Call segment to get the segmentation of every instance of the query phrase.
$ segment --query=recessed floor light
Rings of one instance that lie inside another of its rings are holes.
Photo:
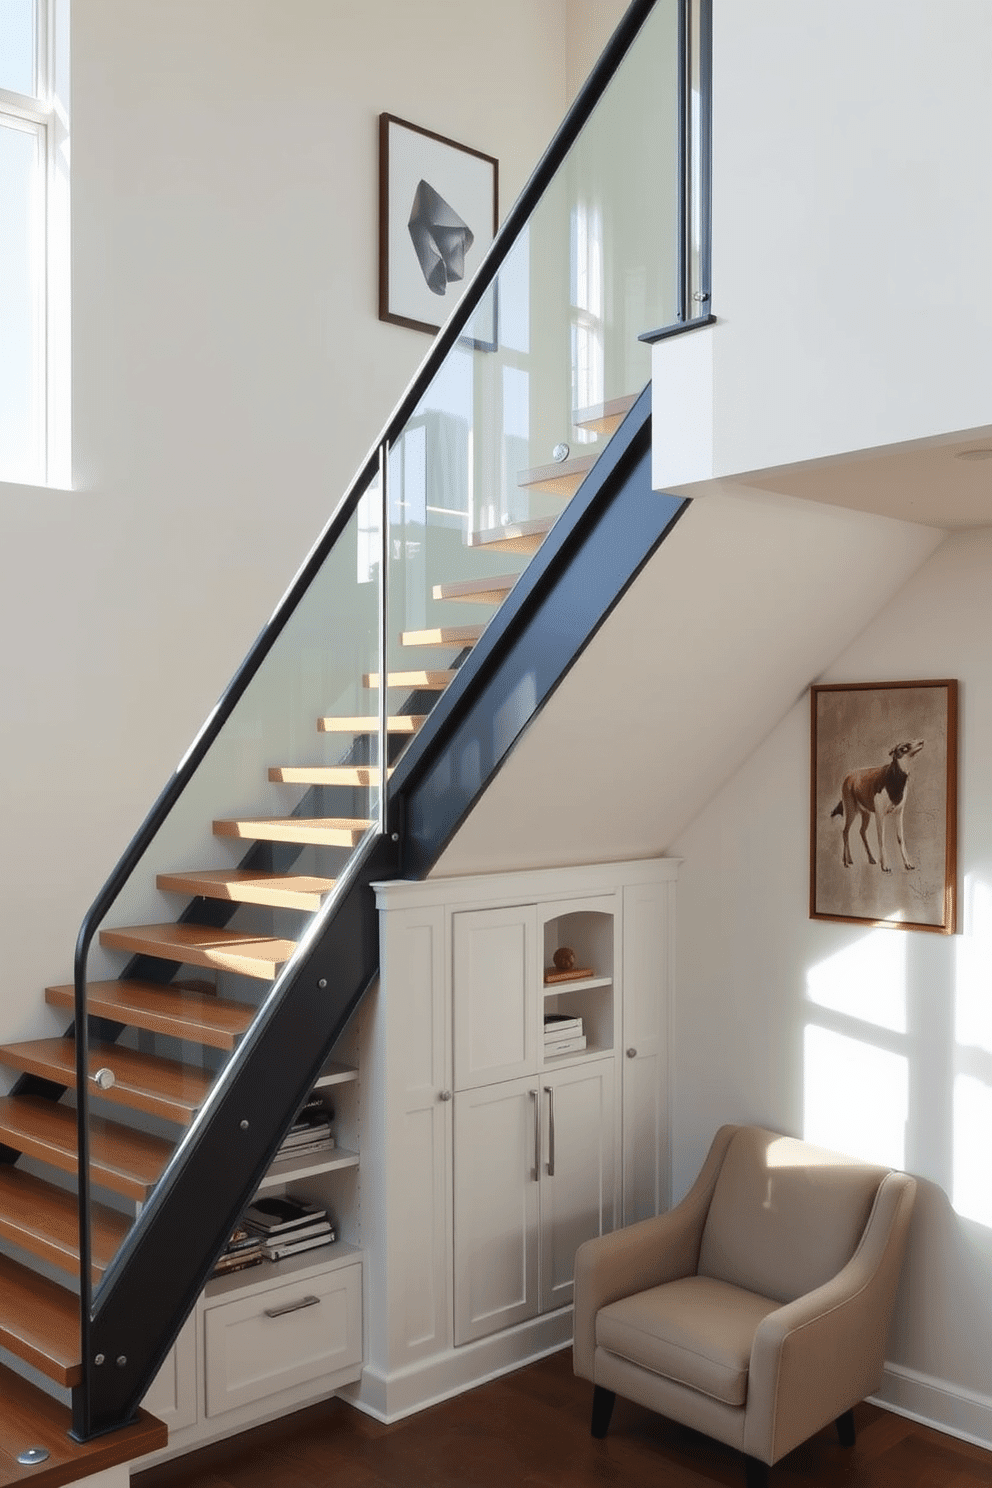
[[[980,462],[992,460],[992,448],[974,448],[972,449],[960,451],[955,454],[954,458],[958,460],[970,462]]]

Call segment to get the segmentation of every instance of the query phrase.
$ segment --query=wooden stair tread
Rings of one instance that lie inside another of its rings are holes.
[[[239,869],[217,869],[158,874],[156,881],[157,887],[164,891],[237,903],[255,904],[270,907],[315,911],[335,886],[335,880],[310,875],[270,873]]]
[[[405,647],[432,647],[463,648],[476,644],[486,628],[484,624],[432,628],[423,630],[401,632],[400,644]]]
[[[578,489],[598,457],[598,452],[571,457],[563,461],[529,469],[518,473],[518,486],[571,497]]]
[[[133,1423],[80,1444],[71,1437],[72,1416],[69,1408],[5,1366],[0,1364],[0,1488],[30,1483],[35,1488],[56,1488],[88,1482],[92,1478],[122,1464],[128,1463],[168,1445],[167,1426],[140,1408]],[[34,1466],[20,1466],[15,1459],[28,1446],[44,1446],[50,1454],[44,1463]],[[78,1354],[78,1311],[76,1348]]]
[[[583,409],[573,410],[572,421],[576,427],[598,433],[612,435],[637,401],[639,394],[631,394]]]
[[[87,985],[88,1005],[90,1014],[132,1026],[230,1051],[253,1020],[253,1009],[233,1000],[219,998],[211,993],[129,979],[94,982]],[[74,1011],[74,987],[70,984],[46,988],[46,1003]]]
[[[556,516],[549,515],[471,534],[468,543],[469,547],[485,547],[498,550],[530,554],[535,553],[556,521]]]
[[[369,820],[346,818],[289,818],[261,818],[217,821],[213,822],[213,832],[218,835],[237,838],[353,848],[359,843],[372,824]]]
[[[432,594],[434,599],[483,603],[501,603],[517,581],[519,574],[511,574],[443,583],[433,586]]]
[[[379,720],[377,715],[350,715],[348,716],[329,716],[318,719],[318,731],[325,732],[357,734],[378,733]],[[423,724],[427,715],[398,715],[387,718],[387,732],[398,734],[414,734]]]
[[[93,1182],[144,1203],[173,1152],[173,1145],[161,1138],[91,1114],[89,1126],[91,1178]],[[70,1173],[77,1172],[77,1122],[75,1108],[39,1097],[21,1096],[0,1098],[0,1139],[18,1151]]]
[[[90,1040],[89,1069],[93,1073],[105,1066],[114,1072],[116,1082],[110,1089],[98,1091],[100,1100],[144,1110],[181,1124],[189,1124],[211,1088],[212,1077],[209,1072],[177,1061],[164,1059],[121,1046]],[[75,1046],[71,1039],[55,1038],[0,1046],[0,1063],[68,1087],[76,1087]]]
[[[17,1167],[3,1164],[0,1168],[0,1236],[69,1273],[78,1274],[79,1268],[77,1199],[75,1193],[57,1187]],[[131,1227],[131,1221],[126,1215],[94,1202],[91,1206],[91,1267],[94,1277],[101,1275],[116,1253]]]
[[[387,673],[387,686],[394,689],[399,687],[437,691],[443,691],[453,679],[456,674],[456,669],[433,670],[413,669],[411,670]],[[363,675],[363,687],[377,689],[380,685],[380,674],[376,672]]]
[[[281,967],[293,954],[296,945],[288,940],[238,931],[183,923],[168,923],[152,925],[101,929],[99,940],[104,947],[173,960],[183,963],[230,971],[263,979],[274,979]]]
[[[313,766],[271,767],[268,772],[270,782],[292,784],[342,786],[358,788],[376,788],[380,782],[380,772],[378,766],[367,765],[357,766],[339,766]],[[334,880],[325,880],[332,888]],[[387,778],[392,772],[391,768],[387,773]]]
[[[71,1388],[81,1377],[78,1297],[72,1292],[7,1256],[0,1254],[0,1345],[40,1371],[59,1385]]]

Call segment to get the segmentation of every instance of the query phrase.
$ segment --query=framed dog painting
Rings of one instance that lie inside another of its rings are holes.
[[[811,689],[811,751],[810,916],[814,918],[952,933],[956,929],[957,681],[950,680],[819,685]]]

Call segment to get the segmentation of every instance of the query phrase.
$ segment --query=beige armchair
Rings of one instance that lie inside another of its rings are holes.
[[[573,1370],[595,1384],[591,1433],[605,1437],[617,1393],[744,1452],[748,1488],[768,1484],[768,1467],[833,1420],[844,1445],[854,1445],[853,1406],[877,1388],[916,1186],[912,1178],[755,1127],[725,1126],[718,1131],[700,1175],[685,1199],[668,1213],[585,1243],[576,1252]]]

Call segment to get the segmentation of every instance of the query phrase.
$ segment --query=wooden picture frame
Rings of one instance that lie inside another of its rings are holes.
[[[496,234],[498,219],[498,160],[488,155],[385,112],[379,116],[379,319],[430,333],[438,331],[461,296]],[[495,285],[475,318],[486,321],[466,338],[480,349],[495,350],[496,338]]]
[[[810,918],[949,933],[956,930],[957,744],[958,683],[944,680],[816,685],[811,688]]]

